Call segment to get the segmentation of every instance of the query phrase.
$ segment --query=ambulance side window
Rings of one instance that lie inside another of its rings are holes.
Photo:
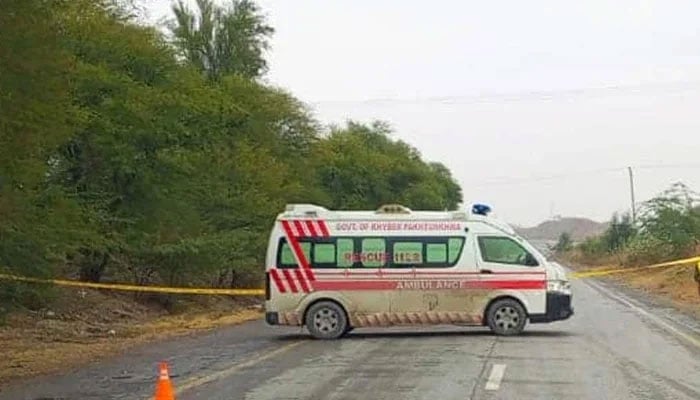
[[[280,258],[280,264],[283,265],[296,265],[296,261],[292,252],[291,249],[287,243],[283,243]]]
[[[403,265],[407,266],[423,264],[423,243],[416,241],[398,241],[393,243],[393,261],[394,265],[400,267]]]
[[[498,263],[503,264],[537,266],[537,263],[533,256],[522,246],[513,239],[506,237],[499,237],[495,236],[491,237],[479,237],[478,242],[482,259],[486,262]]]
[[[427,236],[425,237],[397,237],[389,238],[390,247],[391,267],[396,268],[449,268],[455,266],[459,259],[463,250],[465,241],[464,237]]]
[[[291,248],[284,238],[280,242],[278,250],[278,268],[297,268],[297,262],[293,252]],[[311,250],[311,243],[307,242],[301,242],[299,244],[307,260],[311,259],[310,258]]]
[[[303,253],[311,268],[349,268],[358,266],[359,258],[355,251],[355,240],[352,238],[336,238],[306,239],[299,240],[299,245]],[[277,268],[297,268],[299,267],[292,248],[287,242],[286,238],[282,238],[279,242],[277,258]],[[370,255],[368,263],[375,262],[384,258],[378,256],[374,257]],[[381,243],[373,243],[371,242],[367,245],[377,247]]]
[[[313,264],[336,264],[336,248],[335,244],[331,243],[315,243],[313,247]]]
[[[426,251],[426,261],[429,263],[447,263],[448,257],[448,245],[441,243],[428,243]]]
[[[430,237],[356,237],[302,238],[298,244],[311,268],[447,268],[455,266],[459,260],[465,246],[465,237],[432,236]],[[277,255],[277,268],[298,268],[297,262],[294,251],[285,238],[280,238]]]
[[[362,238],[360,262],[363,267],[376,268],[383,267],[386,263],[386,240],[383,238]]]
[[[344,268],[348,268],[353,266],[354,262],[353,258],[354,256],[354,240],[351,238],[338,238],[336,242],[337,252],[337,267]]]
[[[448,244],[449,264],[454,265],[458,260],[460,255],[461,255],[465,240],[463,237],[454,237],[449,239]]]

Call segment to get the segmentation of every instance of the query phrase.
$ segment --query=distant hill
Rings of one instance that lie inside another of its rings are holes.
[[[520,227],[513,227],[521,236],[531,240],[539,240],[556,241],[561,233],[568,232],[574,241],[580,241],[589,237],[598,235],[604,232],[607,227],[607,223],[601,223],[585,218],[567,217],[569,218],[560,218],[543,222],[536,226],[528,228]]]

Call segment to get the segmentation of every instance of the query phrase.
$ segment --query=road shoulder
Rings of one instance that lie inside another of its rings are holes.
[[[261,311],[255,302],[244,302],[221,298],[217,299],[200,299],[193,302],[181,303],[178,309],[167,310],[162,305],[125,295],[88,290],[60,289],[57,300],[51,308],[37,311],[24,310],[9,315],[0,329],[0,339],[3,349],[3,355],[0,359],[0,387],[23,382],[32,377],[52,374],[84,366],[92,362],[111,358],[139,345],[147,344],[168,338],[204,332],[218,327],[234,325],[262,317]]]

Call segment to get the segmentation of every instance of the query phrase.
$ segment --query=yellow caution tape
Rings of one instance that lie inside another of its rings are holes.
[[[21,282],[38,283],[45,283],[63,286],[125,291],[158,293],[179,294],[219,295],[238,296],[260,296],[265,294],[264,289],[224,289],[202,288],[171,287],[118,284],[96,283],[54,279],[42,279],[6,274],[0,274],[0,280],[8,280]],[[600,276],[622,273],[636,272],[643,270],[668,267],[694,263],[700,263],[700,256],[640,267],[582,271],[575,272],[569,275],[573,278],[580,278]]]
[[[638,272],[639,271],[644,270],[677,266],[693,263],[700,263],[700,256],[691,258],[677,260],[640,267],[628,268],[622,268],[598,270],[581,271],[570,274],[570,277],[575,278],[579,278],[601,276],[622,273]]]
[[[9,280],[22,282],[39,283],[46,283],[64,286],[126,291],[178,294],[222,295],[235,296],[257,296],[266,294],[263,289],[223,289],[201,288],[170,287],[154,286],[147,286],[120,284],[97,283],[73,281],[69,280],[43,279],[4,274],[0,274],[0,280]]]

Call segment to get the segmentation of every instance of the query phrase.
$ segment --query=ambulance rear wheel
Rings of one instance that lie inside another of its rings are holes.
[[[334,302],[328,301],[321,301],[311,306],[306,314],[306,319],[305,323],[307,328],[312,336],[317,339],[336,339],[342,336],[347,332],[348,326],[347,318],[345,312],[341,306]]]
[[[520,303],[512,299],[502,299],[493,303],[489,309],[487,315],[487,323],[493,333],[502,336],[510,336],[520,334],[523,330],[526,324],[527,316],[524,308]]]

